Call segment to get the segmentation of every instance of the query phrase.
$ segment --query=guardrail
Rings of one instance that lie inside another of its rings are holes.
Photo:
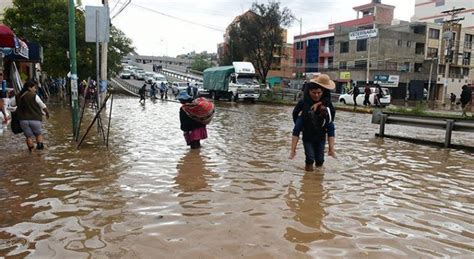
[[[445,136],[444,147],[447,148],[451,146],[452,131],[474,132],[474,121],[472,121],[461,119],[456,119],[444,117],[426,116],[407,115],[403,114],[398,114],[383,112],[379,110],[375,110],[372,117],[372,123],[380,125],[379,132],[376,136],[383,137],[392,137],[385,135],[385,128],[386,124],[393,124],[426,128],[441,129],[445,130]]]
[[[121,90],[128,94],[136,96],[139,96],[138,92],[140,88],[124,80],[117,77],[111,79],[111,82],[114,87],[118,87]]]
[[[203,81],[203,78],[198,76],[175,71],[167,69],[162,69],[161,73],[165,75],[169,76],[185,81],[190,82],[194,81],[201,82]]]

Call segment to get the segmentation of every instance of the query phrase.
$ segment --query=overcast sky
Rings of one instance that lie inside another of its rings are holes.
[[[128,37],[132,39],[138,53],[144,55],[163,55],[174,56],[194,50],[198,52],[204,51],[217,52],[217,44],[223,41],[223,36],[226,26],[237,16],[250,8],[254,0],[133,0],[130,4],[112,20],[113,24],[124,32]],[[371,2],[371,0],[281,0],[281,7],[288,7],[297,18],[303,18],[302,33],[326,29],[328,24],[349,20],[356,18],[356,13],[351,7]],[[414,13],[414,0],[382,0],[382,3],[396,6],[395,13],[395,19],[410,20]],[[115,16],[127,0],[109,0],[111,15]],[[295,21],[288,31],[288,42],[293,42],[293,36],[299,34],[299,23]],[[100,5],[101,0],[82,0],[83,5]],[[267,3],[267,1],[257,1],[261,3]]]

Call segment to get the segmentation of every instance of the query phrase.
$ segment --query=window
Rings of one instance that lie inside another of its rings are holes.
[[[397,69],[397,62],[387,62],[386,64],[386,68],[387,70],[391,70],[396,71]]]
[[[441,30],[435,29],[430,28],[429,31],[429,38],[432,39],[439,39],[440,31]]]
[[[345,61],[340,61],[339,64],[339,69],[347,69],[347,62]]]
[[[332,69],[333,67],[333,57],[329,57],[328,60],[328,68]]]
[[[471,53],[469,52],[464,52],[463,55],[463,60],[462,64],[466,66],[469,66],[470,65]]]
[[[445,0],[436,0],[435,5],[436,6],[441,6],[445,5]]]
[[[400,71],[403,72],[410,72],[410,62],[405,62],[401,64],[400,67]]]
[[[406,46],[409,47],[411,47],[411,41],[407,41],[407,42]]]
[[[304,45],[304,42],[302,41],[297,41],[296,44],[296,49],[298,50],[302,50]]]
[[[415,43],[415,53],[418,54],[424,54],[425,44],[423,43]]]
[[[422,72],[423,64],[421,63],[415,63],[414,68],[415,71],[413,72]]]
[[[465,34],[464,47],[464,48],[468,49],[472,49],[473,41],[474,39],[474,35],[469,34]]]
[[[427,56],[429,58],[434,58],[438,57],[438,49],[436,48],[430,48],[429,46]]]
[[[357,51],[366,51],[367,49],[367,39],[362,39],[364,40],[357,40]]]
[[[341,42],[340,45],[340,53],[348,53],[349,51],[349,42],[347,41],[345,42]]]
[[[402,46],[403,44],[402,40],[398,40],[397,43],[398,46]]]
[[[367,60],[363,59],[365,60],[356,60],[355,63],[355,68],[367,68]]]

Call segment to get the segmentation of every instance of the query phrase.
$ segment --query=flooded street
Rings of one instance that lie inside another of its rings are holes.
[[[395,258],[474,256],[474,158],[470,152],[417,145],[396,140],[374,138],[379,126],[370,124],[371,115],[338,112],[336,116],[336,151],[339,159],[327,158],[324,168],[309,172],[304,172],[304,152],[300,141],[295,160],[288,160],[293,123],[291,119],[292,107],[227,103],[219,103],[213,122],[208,127],[209,139],[203,141],[201,150],[191,150],[186,146],[179,127],[178,103],[146,100],[146,106],[140,106],[137,98],[115,97],[109,152],[100,142],[94,129],[83,147],[77,151],[71,135],[70,110],[59,104],[49,104],[52,116],[45,124],[47,150],[28,154],[23,136],[13,136],[9,130],[0,135],[0,256],[21,256],[71,258],[104,257],[146,258],[251,257],[255,258],[366,257]],[[445,132],[389,125],[385,133],[442,140]],[[453,142],[474,146],[472,134],[453,133]]]

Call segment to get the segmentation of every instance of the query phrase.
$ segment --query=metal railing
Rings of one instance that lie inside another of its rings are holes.
[[[120,90],[125,93],[130,95],[139,96],[138,92],[140,88],[140,87],[134,85],[124,80],[117,77],[111,79],[111,83],[114,88],[119,88],[116,90]]]
[[[451,146],[451,140],[452,132],[455,131],[474,132],[474,121],[470,121],[461,119],[456,119],[443,117],[427,116],[422,116],[399,114],[388,113],[375,110],[372,117],[372,123],[380,125],[378,136],[381,137],[386,137],[385,132],[385,124],[392,124],[410,126],[426,128],[441,129],[445,129],[445,136],[444,147],[447,148]]]

